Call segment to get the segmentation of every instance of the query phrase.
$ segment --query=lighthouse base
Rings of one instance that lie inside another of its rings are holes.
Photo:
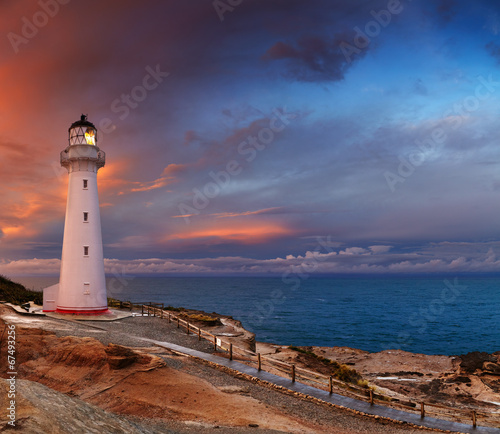
[[[114,321],[133,316],[133,312],[126,312],[113,309],[98,313],[94,312],[89,314],[61,312],[46,312],[45,315],[49,317],[58,319],[62,320],[79,321]]]
[[[57,298],[59,290],[59,283],[51,286],[43,289],[43,312],[55,312],[57,307]]]
[[[58,305],[59,283],[43,289],[43,313],[54,313],[66,315],[98,316],[105,315],[113,315],[113,313],[109,310],[107,305],[89,308],[69,307],[65,308]]]
[[[61,314],[82,315],[109,315],[113,313],[106,307],[101,309],[83,310],[77,310],[63,309],[57,308],[54,312]]]

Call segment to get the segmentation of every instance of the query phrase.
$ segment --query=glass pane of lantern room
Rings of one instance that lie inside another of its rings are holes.
[[[85,142],[84,137],[84,133],[82,129],[82,127],[76,127],[70,130],[70,143],[71,145],[84,144]]]

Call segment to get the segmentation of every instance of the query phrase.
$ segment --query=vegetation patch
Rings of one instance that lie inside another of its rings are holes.
[[[179,315],[179,317],[190,322],[195,322],[202,323],[208,326],[217,326],[222,324],[219,318],[217,317],[213,317],[209,315],[198,313],[189,314],[187,313],[183,313]]]
[[[23,285],[14,282],[8,278],[4,276],[0,276],[0,301],[4,301],[13,304],[17,305],[21,305],[28,302],[33,302],[38,305],[43,305],[43,293],[38,291],[28,290]]]
[[[299,352],[311,360],[314,360],[320,364],[328,368],[329,374],[341,381],[351,383],[368,389],[368,382],[362,378],[362,376],[354,369],[344,364],[341,364],[337,362],[316,354],[312,351],[302,348],[294,346],[289,346],[289,349]]]
[[[176,312],[184,312],[186,309],[182,307],[174,307],[169,305],[169,306],[164,307],[164,311],[165,310]]]

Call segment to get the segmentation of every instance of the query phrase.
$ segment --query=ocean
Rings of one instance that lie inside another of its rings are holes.
[[[314,346],[346,346],[373,352],[389,349],[400,349],[411,352],[431,354],[458,355],[473,351],[495,352],[500,350],[500,277],[396,277],[392,276],[360,277],[311,277],[306,278],[256,277],[142,277],[118,276],[107,278],[108,297],[135,302],[157,302],[176,307],[183,307],[230,315],[241,321],[246,328],[256,333],[257,340],[285,345]],[[12,277],[29,288],[38,289],[57,283],[58,277]]]

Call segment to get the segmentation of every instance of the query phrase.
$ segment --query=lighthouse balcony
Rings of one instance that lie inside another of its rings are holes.
[[[66,167],[70,167],[73,163],[85,161],[94,163],[98,169],[105,166],[105,152],[96,147],[93,147],[92,152],[88,152],[88,148],[87,145],[83,145],[83,149],[82,150],[74,148],[79,148],[79,146],[71,146],[72,149],[68,148],[60,153],[60,162],[61,166]]]

